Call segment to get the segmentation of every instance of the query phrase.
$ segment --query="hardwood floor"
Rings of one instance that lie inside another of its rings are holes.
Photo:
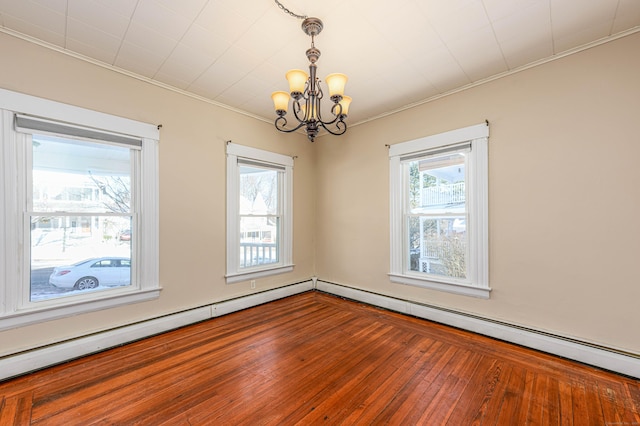
[[[368,425],[523,425],[528,424],[587,425],[640,425],[640,381],[614,374],[466,332],[315,292],[309,292],[210,320],[0,383],[0,425],[80,425],[101,424],[124,425],[311,425],[315,424]]]

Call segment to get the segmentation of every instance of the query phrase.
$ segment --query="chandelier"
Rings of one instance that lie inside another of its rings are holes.
[[[275,126],[277,130],[289,133],[304,127],[309,140],[313,143],[321,127],[332,135],[340,135],[345,133],[347,129],[346,119],[352,98],[344,95],[344,88],[347,81],[347,76],[339,73],[330,74],[326,77],[325,81],[329,90],[329,97],[333,103],[330,110],[332,117],[326,121],[322,118],[321,103],[324,94],[320,85],[320,80],[317,76],[317,67],[316,63],[321,53],[314,45],[314,37],[320,33],[324,26],[320,19],[306,16],[302,24],[302,29],[311,39],[311,47],[305,52],[309,62],[309,73],[296,69],[288,71],[286,75],[289,85],[289,93],[284,91],[277,91],[272,93],[272,98],[277,116]],[[288,123],[286,117],[291,97],[292,99],[293,116],[297,121],[291,128],[287,128]]]

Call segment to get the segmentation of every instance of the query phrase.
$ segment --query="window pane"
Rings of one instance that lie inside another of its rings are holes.
[[[131,213],[131,150],[120,146],[37,135],[33,135],[33,159],[32,190],[33,210],[37,212],[80,212],[103,213],[110,212]]]
[[[32,205],[30,243],[31,252],[30,301],[39,301],[86,292],[131,285],[131,239],[132,235],[131,182],[132,150],[128,148],[103,143],[40,135],[32,135]]]
[[[278,214],[278,196],[278,177],[279,171],[246,165],[240,165],[240,215],[263,215],[267,214],[274,215]]]
[[[277,263],[280,261],[279,256],[279,240],[278,242],[280,218],[276,217],[256,216],[240,216],[240,268],[244,268]]]
[[[409,217],[409,239],[410,245],[409,249],[410,257],[409,269],[417,272],[463,279],[467,277],[467,235],[464,215],[456,217],[437,218]]]
[[[409,208],[412,213],[446,210],[450,212],[453,208],[464,209],[466,200],[465,187],[465,153],[456,153],[424,158],[408,163],[409,177]]]
[[[101,216],[31,216],[31,256],[30,301],[37,301],[78,294],[82,292],[95,291],[131,285],[131,219],[127,217]]]

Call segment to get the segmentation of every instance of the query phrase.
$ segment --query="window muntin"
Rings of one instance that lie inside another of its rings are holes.
[[[292,207],[293,159],[283,155],[245,146],[229,143],[227,147],[227,267],[226,282],[231,283],[291,271],[293,267],[292,260]]]
[[[103,142],[73,139],[67,137],[33,134],[23,138],[27,144],[27,164],[31,164],[31,172],[28,184],[27,210],[25,214],[30,224],[25,240],[30,241],[30,251],[25,255],[30,258],[29,301],[36,302],[132,285],[131,268],[127,269],[128,277],[123,277],[124,271],[103,270],[99,273],[73,265],[92,259],[105,258],[104,262],[110,262],[109,258],[132,258],[132,241],[118,238],[124,230],[133,229],[135,210],[131,200],[137,197],[137,186],[132,184],[132,170],[137,168],[138,150],[128,146],[121,146]],[[68,266],[57,274],[53,275],[53,269]]]
[[[390,240],[391,244],[390,279],[395,282],[483,298],[489,297],[488,264],[488,125],[481,124],[390,146]]]

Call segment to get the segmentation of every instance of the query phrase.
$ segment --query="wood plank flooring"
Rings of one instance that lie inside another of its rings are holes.
[[[640,425],[640,381],[448,327],[315,292],[308,292],[183,328],[0,383],[0,425],[316,425],[602,425]]]

